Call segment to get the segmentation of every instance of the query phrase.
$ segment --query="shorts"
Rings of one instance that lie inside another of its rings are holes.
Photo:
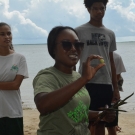
[[[106,106],[104,105],[109,105],[107,106],[111,107],[111,103],[113,95],[113,92],[112,85],[106,84],[101,84],[87,83],[86,85],[86,89],[87,89],[89,94],[91,98],[91,102],[90,105],[89,110],[99,111],[99,108],[104,107]],[[118,121],[118,118],[117,115],[114,121],[110,123],[106,123],[107,128],[108,127],[112,127],[117,125]]]
[[[2,117],[4,118],[0,118],[0,135],[24,135],[23,130],[23,118],[14,118]]]

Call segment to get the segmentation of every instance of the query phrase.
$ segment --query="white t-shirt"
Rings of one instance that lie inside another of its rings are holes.
[[[28,78],[28,71],[25,57],[22,55],[15,52],[14,53],[6,56],[0,56],[0,82],[9,82],[14,80],[17,74],[18,75],[22,75],[25,77],[23,78]],[[0,118],[4,117],[8,117],[13,118],[22,117],[22,106],[20,94],[20,90],[1,90],[0,88]]]
[[[122,60],[121,56],[115,52],[113,52],[113,56],[116,69],[116,74],[121,74],[122,72],[126,72],[126,70]]]
[[[126,72],[126,70],[122,60],[121,56],[115,52],[113,52],[113,56],[116,69],[116,74],[119,75],[120,74],[119,80],[117,80],[118,82],[118,89],[119,91],[123,91],[123,88],[122,87],[124,79],[123,78],[121,75],[122,72]]]

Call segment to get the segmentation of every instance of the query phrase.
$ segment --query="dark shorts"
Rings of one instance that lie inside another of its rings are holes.
[[[105,107],[105,105],[108,105],[110,108],[111,104],[111,103],[113,95],[112,85],[102,84],[98,84],[88,83],[87,85],[86,83],[86,88],[88,91],[91,98],[91,101],[89,109],[92,110],[99,111],[100,106],[101,107]],[[118,122],[118,116],[116,116],[116,118],[113,122],[109,123],[106,123],[106,126],[109,127],[116,126]]]
[[[14,118],[2,117],[4,118],[0,118],[0,135],[24,135],[23,130],[23,118]]]
[[[118,124],[118,111],[116,111],[116,116],[114,121],[110,123],[108,123],[104,126],[108,127],[111,127],[119,125]]]

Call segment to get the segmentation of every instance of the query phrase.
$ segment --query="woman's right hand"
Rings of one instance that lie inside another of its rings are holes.
[[[102,120],[103,121],[105,121],[109,123],[114,121],[114,120],[116,116],[116,112],[114,111],[106,111],[106,115],[105,116]]]
[[[98,55],[92,55],[88,57],[86,61],[86,62],[83,63],[82,68],[82,76],[85,80],[86,78],[86,82],[87,81],[91,80],[99,69],[105,65],[105,63],[101,63],[99,64],[95,67],[93,67],[90,65],[92,60],[95,59],[99,59],[99,60],[104,58]]]

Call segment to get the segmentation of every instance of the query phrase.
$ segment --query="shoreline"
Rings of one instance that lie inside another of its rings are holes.
[[[25,108],[23,108],[23,112],[24,126],[24,135],[36,135],[36,132],[38,128],[39,118],[39,113],[37,109]],[[123,131],[117,134],[119,135],[135,135],[134,124],[135,126],[135,110],[128,112],[120,112],[119,117],[119,126],[123,129],[120,131]],[[107,135],[107,131],[106,134]]]

